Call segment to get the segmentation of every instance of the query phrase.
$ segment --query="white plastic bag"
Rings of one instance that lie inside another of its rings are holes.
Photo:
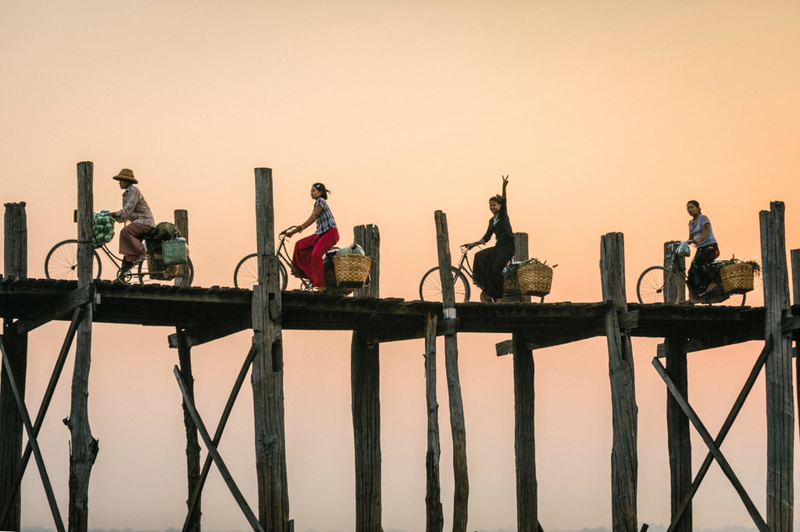
[[[688,241],[683,241],[678,247],[676,251],[677,254],[681,256],[688,257],[691,253],[690,247],[689,246]]]

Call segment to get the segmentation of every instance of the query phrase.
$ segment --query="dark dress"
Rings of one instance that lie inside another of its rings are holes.
[[[474,264],[474,277],[476,282],[489,297],[496,300],[503,297],[503,269],[508,262],[514,256],[515,250],[514,235],[507,212],[506,200],[501,199],[499,213],[490,219],[488,229],[482,240],[488,243],[493,233],[497,241],[494,247],[481,250],[475,255]]]

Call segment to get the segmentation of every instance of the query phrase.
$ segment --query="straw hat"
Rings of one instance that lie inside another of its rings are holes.
[[[121,181],[128,181],[134,184],[138,183],[138,180],[134,176],[133,171],[127,168],[123,168],[118,175],[114,176],[113,179]]]

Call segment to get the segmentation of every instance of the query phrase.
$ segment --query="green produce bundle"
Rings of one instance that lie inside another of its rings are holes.
[[[93,218],[94,226],[93,230],[94,242],[96,246],[100,246],[109,242],[114,238],[114,220],[109,215],[109,211],[104,210],[99,213],[94,213]]]

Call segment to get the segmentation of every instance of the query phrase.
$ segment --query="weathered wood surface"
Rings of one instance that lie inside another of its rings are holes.
[[[466,450],[466,433],[458,364],[457,333],[445,334],[445,360],[448,389],[451,430],[453,443],[454,489],[453,532],[466,532],[468,514],[469,483]],[[451,259],[446,215],[441,211],[435,211],[435,218],[439,267],[443,298],[443,322],[457,325],[453,280],[451,276]]]
[[[94,283],[89,283],[63,296],[53,305],[48,305],[35,315],[27,318],[21,318],[14,323],[15,332],[18,334],[28,333],[38,327],[63,316],[70,314],[77,308],[85,305],[94,301],[95,294]]]
[[[613,301],[613,307],[609,307],[606,314],[606,328],[609,357],[609,372],[611,388],[613,436],[611,460],[612,486],[612,531],[617,532],[637,532],[637,486],[638,464],[637,439],[638,429],[637,421],[638,409],[636,402],[633,358],[629,332],[620,328],[618,314],[628,312],[625,289],[624,240],[622,233],[608,233],[601,238],[601,268],[602,290],[604,301]]]
[[[444,524],[443,509],[441,501],[440,468],[440,439],[438,415],[438,403],[436,389],[436,342],[437,316],[429,314],[426,318],[425,362],[427,420],[426,484],[426,532],[442,532]]]
[[[33,435],[37,437],[43,422],[60,377],[82,316],[82,311],[79,307],[73,313],[73,317],[67,332],[54,368],[49,381],[33,426]],[[3,492],[7,498],[5,502],[0,504],[0,523],[5,522],[8,515],[17,500],[15,496],[19,489],[32,452],[31,441],[28,441],[16,471],[13,483]]]
[[[65,421],[71,433],[69,488],[69,512],[68,527],[71,532],[86,532],[88,528],[88,494],[91,471],[99,450],[98,441],[92,435],[88,416],[89,378],[91,363],[92,320],[93,312],[92,303],[83,306],[83,318],[78,328],[76,345],[75,364],[73,373],[70,415]],[[93,163],[81,161],[78,165],[78,288],[92,283],[93,237]]]
[[[355,480],[356,532],[382,532],[381,453],[380,428],[380,373],[379,344],[368,344],[369,330],[354,330],[351,343],[351,393],[355,456]],[[368,297],[379,298],[379,276],[380,237],[376,225],[354,227],[355,243],[362,247],[367,255],[373,257],[370,270],[371,281],[369,285],[356,291],[352,296],[356,298]]]
[[[186,386],[182,379],[180,371],[176,364],[173,371],[181,391],[184,401],[191,416],[204,442],[220,473],[240,508],[254,530],[258,532],[264,532],[264,529],[250,508],[232,477],[216,447],[206,429],[203,422],[196,409],[192,400],[189,396]]]
[[[199,495],[199,489],[201,477],[200,460],[200,448],[198,432],[186,402],[182,400],[182,406],[186,439],[187,487],[187,507],[189,514],[182,532],[201,532],[201,501],[199,497],[193,501],[192,496],[196,491]],[[177,333],[179,341],[178,346],[179,370],[189,398],[195,403],[194,386],[194,380],[192,370],[191,348],[187,344],[182,330],[178,328]]]
[[[174,210],[174,222],[182,237],[186,239],[187,246],[189,246],[189,232],[188,211],[184,210]],[[178,275],[175,279],[174,284],[180,287],[186,287],[190,286],[189,280],[187,276],[188,272],[188,265],[180,265]]]
[[[666,280],[664,295],[666,301],[674,301],[681,302],[686,300],[686,284],[683,276],[669,276]],[[669,241],[664,244],[663,252],[664,258],[664,267],[667,268],[670,266],[669,259],[671,248],[680,244],[680,241]],[[680,272],[685,272],[686,268],[685,261],[685,257],[676,254],[674,258],[674,263]]]
[[[4,518],[0,519],[0,530],[19,530],[21,525],[21,496],[19,491],[13,488],[15,478],[20,472],[18,468],[22,451],[23,422],[19,412],[6,370],[4,365],[0,370],[0,507],[10,507]],[[27,223],[25,203],[5,203],[4,228],[4,276],[12,278],[27,278]],[[3,337],[19,391],[24,398],[25,393],[27,366],[27,334],[17,334],[13,327],[9,318],[5,318],[3,325]]]
[[[668,452],[670,472],[670,495],[672,519],[674,523],[679,511],[682,515],[677,523],[676,532],[692,532],[692,518],[691,499],[681,512],[681,505],[691,489],[692,479],[690,425],[690,421],[672,395],[667,394],[667,416]],[[680,393],[688,400],[688,381],[687,356],[684,349],[685,339],[680,337],[667,337],[664,343],[664,349],[666,357],[666,372]]]
[[[252,288],[252,313],[253,343],[257,350],[252,369],[251,380],[253,388],[256,459],[256,470],[258,489],[258,513],[260,525],[268,532],[285,532],[289,525],[289,505],[286,460],[284,395],[283,388],[283,348],[280,318],[281,310],[281,295],[278,272],[278,260],[274,250],[274,219],[272,173],[269,168],[256,168],[255,172],[258,269],[259,283]]]
[[[794,448],[794,400],[792,366],[792,334],[782,332],[782,319],[790,308],[787,264],[786,257],[784,218],[784,204],[780,202],[771,202],[769,211],[760,211],[760,222],[763,288],[766,311],[765,326],[765,337],[773,337],[773,351],[766,364],[767,422],[767,460],[768,464],[767,485],[767,523],[773,532],[787,532],[792,530],[794,497],[793,488]]]
[[[666,370],[657,358],[654,358],[652,363],[667,386],[670,392],[684,411],[707,446],[723,472],[732,484],[742,500],[760,532],[769,532],[770,528],[765,524],[754,504],[736,476],[733,470],[700,419],[666,374]]]
[[[534,417],[535,393],[534,383],[535,369],[532,349],[528,348],[525,336],[521,334],[513,334],[513,361],[515,412],[515,446],[516,468],[517,524],[518,532],[536,532],[538,528],[538,498],[536,468]]]
[[[513,258],[514,262],[523,262],[529,259],[529,238],[527,233],[514,233],[515,245],[515,254]],[[527,303],[531,303],[531,296],[527,295],[525,296],[521,296],[523,301]],[[545,298],[537,298],[537,300],[541,302]]]
[[[791,259],[791,268],[792,282],[793,298],[792,300],[794,305],[800,305],[800,249],[796,249],[791,251],[790,255]],[[800,382],[800,368],[800,358],[798,355],[798,339],[800,339],[800,332],[794,330],[793,335],[795,342],[795,346],[793,350],[795,361],[795,376],[796,382]],[[796,392],[798,401],[800,401],[800,386],[798,386]],[[800,416],[798,416],[800,424]]]

